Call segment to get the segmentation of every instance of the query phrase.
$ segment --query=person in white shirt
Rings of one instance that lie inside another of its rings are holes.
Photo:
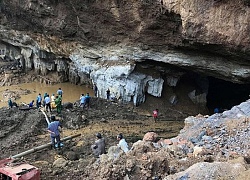
[[[84,110],[84,108],[86,103],[86,99],[83,93],[80,97],[80,103],[79,107],[81,107],[82,106]]]
[[[117,139],[119,142],[117,146],[120,148],[126,153],[129,151],[127,142],[124,140],[126,139],[124,139],[122,134],[118,134],[120,135],[117,135]]]

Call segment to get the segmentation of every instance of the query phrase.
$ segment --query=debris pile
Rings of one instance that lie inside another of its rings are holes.
[[[124,179],[128,180],[137,179],[161,179],[165,180],[212,179],[232,179],[247,180],[250,168],[250,121],[250,102],[249,100],[234,107],[231,110],[209,116],[197,115],[196,117],[192,116],[185,119],[185,126],[176,137],[170,138],[164,138],[157,132],[149,131],[144,133],[139,140],[129,142],[128,139],[134,135],[133,133],[124,134],[126,139],[129,143],[130,151],[125,154],[116,145],[117,143],[116,134],[126,129],[126,123],[134,125],[134,128],[138,126],[142,130],[146,130],[145,122],[150,122],[149,124],[154,125],[161,124],[161,121],[155,123],[146,115],[139,114],[128,106],[113,103],[103,100],[93,99],[92,109],[84,111],[76,105],[65,108],[60,118],[64,127],[64,136],[68,136],[67,131],[77,133],[82,130],[82,136],[72,141],[65,142],[65,147],[59,152],[47,149],[30,155],[25,160],[42,170],[41,179],[87,179]],[[0,135],[1,149],[1,158],[7,157],[50,141],[49,136],[46,131],[47,125],[44,116],[40,111],[33,109],[26,111],[20,111],[16,108],[9,109],[1,107],[0,112],[1,131]],[[104,135],[107,141],[107,153],[100,156],[100,158],[95,158],[91,151],[91,143],[94,142],[94,131],[99,131]],[[114,112],[115,107],[119,110]],[[111,129],[104,128],[106,126]],[[169,127],[161,127],[166,129]]]
[[[205,116],[199,115],[195,117],[189,117],[185,119],[185,126],[178,136],[170,139],[163,139],[157,140],[157,134],[153,132],[146,133],[143,139],[134,143],[131,149],[127,154],[121,153],[117,156],[115,151],[102,156],[109,156],[109,158],[102,158],[94,164],[89,166],[87,174],[90,179],[118,179],[122,178],[131,179],[162,179],[166,180],[185,179],[196,179],[200,178],[207,179],[247,179],[247,173],[249,172],[250,144],[250,101],[248,101],[220,114],[215,114],[211,116]]]

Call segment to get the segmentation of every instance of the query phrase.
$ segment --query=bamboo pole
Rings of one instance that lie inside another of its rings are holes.
[[[35,152],[46,148],[51,146],[52,144],[53,143],[48,143],[43,145],[42,145],[28,150],[13,156],[11,156],[11,159],[16,159],[24,156]],[[72,139],[81,135],[82,134],[75,134],[75,135],[64,137],[66,138],[61,139],[62,142],[67,140]]]

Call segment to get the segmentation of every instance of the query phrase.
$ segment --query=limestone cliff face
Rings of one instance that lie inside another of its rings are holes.
[[[0,19],[1,19],[0,36],[1,57],[5,59],[16,60],[26,69],[34,69],[37,73],[45,75],[51,72],[58,72],[61,81],[70,81],[77,84],[91,83],[91,81],[98,84],[100,96],[105,97],[106,88],[112,87],[113,95],[126,101],[132,101],[136,104],[144,101],[146,92],[160,98],[165,81],[171,87],[175,86],[182,75],[188,70],[204,76],[210,76],[238,83],[250,83],[250,77],[250,27],[250,9],[248,0],[229,1],[219,0],[124,0],[102,0],[98,1],[78,0],[61,1],[55,0],[25,0],[21,2],[17,0],[1,0]],[[143,68],[149,71],[138,71],[138,63],[145,63]],[[196,101],[205,103],[204,94],[202,99]],[[166,68],[161,63],[172,66]],[[206,88],[200,92],[206,93]],[[154,62],[153,66],[148,64]],[[197,99],[196,96],[190,99]]]
[[[230,51],[235,51],[235,55],[238,52],[249,54],[250,46],[250,31],[249,27],[250,11],[247,1],[240,1],[230,0],[226,1],[222,0],[163,0],[162,2],[164,7],[169,11],[180,14],[182,23],[182,35],[184,39],[190,41],[194,43],[200,43],[206,47],[209,45],[217,45],[214,52],[220,52],[222,47],[226,50]],[[229,51],[227,54],[231,54]]]
[[[51,35],[72,40],[79,40],[85,44],[108,43],[114,44],[123,43],[137,45],[142,43],[153,48],[160,49],[164,48],[171,49],[178,47],[210,50],[213,45],[216,52],[231,55],[233,50],[235,55],[249,55],[250,46],[249,29],[249,11],[248,0],[229,1],[221,0],[144,0],[137,1],[133,0],[126,1],[122,0],[81,1],[79,0],[73,1],[25,0],[21,2],[17,0],[1,0],[1,24],[9,27],[13,29],[28,31],[32,33],[41,33],[44,35]]]

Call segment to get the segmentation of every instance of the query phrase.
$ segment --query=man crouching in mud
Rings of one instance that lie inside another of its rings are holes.
[[[105,140],[100,133],[97,133],[96,136],[96,140],[94,144],[90,146],[92,147],[91,148],[95,156],[96,157],[98,158],[99,156],[106,153],[105,150],[105,145],[106,147]]]

